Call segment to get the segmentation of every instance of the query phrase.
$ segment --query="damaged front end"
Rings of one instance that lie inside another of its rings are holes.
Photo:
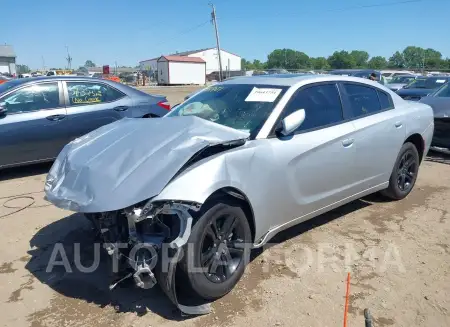
[[[122,272],[120,279],[111,285],[111,290],[123,279],[132,277],[138,287],[146,289],[153,287],[157,282],[173,302],[186,314],[201,314],[209,312],[209,307],[204,305],[192,307],[183,306],[178,302],[175,287],[175,271],[182,254],[182,250],[190,236],[195,214],[202,204],[180,199],[173,200],[156,201],[157,196],[182,172],[199,160],[244,144],[250,133],[240,131],[195,117],[186,116],[160,119],[125,119],[102,127],[68,144],[59,155],[48,174],[45,186],[46,199],[58,207],[85,214],[97,228],[106,246],[107,251],[118,265],[112,269]]]
[[[145,289],[150,289],[158,283],[165,293],[184,314],[207,314],[210,310],[209,305],[186,306],[179,303],[175,285],[175,275],[176,267],[181,258],[183,246],[188,242],[193,222],[192,215],[199,211],[202,204],[176,201],[154,202],[150,200],[122,210],[95,214],[86,214],[87,218],[92,222],[99,232],[109,255],[113,258],[113,271],[117,273],[118,279],[109,286],[111,290],[122,281],[132,277],[136,286]]]

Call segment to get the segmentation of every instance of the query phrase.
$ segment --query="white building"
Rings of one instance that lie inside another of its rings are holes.
[[[0,45],[0,73],[15,74],[16,74],[16,56],[12,47],[13,46],[7,45]]]
[[[182,85],[191,84],[204,85],[206,82],[206,64],[204,60],[198,57],[176,56],[161,56],[157,61],[157,70],[158,84],[167,85]]]
[[[170,56],[197,57],[203,59],[206,63],[206,74],[219,71],[219,65],[218,52],[216,47],[211,48],[189,51],[168,55]],[[221,50],[221,54],[222,68],[224,72],[229,71],[241,71],[241,57],[227,51]],[[141,70],[152,71],[156,71],[157,67],[157,62],[160,57],[149,59],[140,62],[140,66]]]

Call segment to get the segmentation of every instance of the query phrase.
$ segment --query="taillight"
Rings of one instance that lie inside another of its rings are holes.
[[[163,108],[170,111],[171,107],[170,109],[170,104],[166,101],[161,101],[156,104]]]

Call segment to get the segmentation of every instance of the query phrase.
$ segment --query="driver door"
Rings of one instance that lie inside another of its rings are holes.
[[[273,220],[266,230],[327,207],[356,193],[356,178],[352,172],[355,155],[353,144],[353,136],[355,129],[352,123],[344,120],[340,97],[336,83],[319,83],[299,89],[293,96],[281,115],[280,120],[297,110],[305,109],[305,120],[293,134],[288,136],[275,135],[268,139],[270,150],[279,165],[276,169],[277,176],[272,179],[279,185],[272,185],[272,189],[276,190],[277,206],[277,220]]]
[[[32,84],[16,89],[5,95],[0,100],[0,105],[6,108],[7,112],[0,116],[0,166],[12,165],[45,160],[55,158],[64,145],[67,138],[63,123],[66,118],[66,110],[63,101],[61,84],[57,81]]]

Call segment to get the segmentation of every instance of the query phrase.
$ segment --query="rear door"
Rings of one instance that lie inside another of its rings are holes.
[[[23,163],[55,158],[66,142],[67,137],[67,133],[64,127],[64,122],[67,118],[63,100],[61,83],[57,81],[42,82],[22,87],[14,90],[6,94],[0,98],[0,103],[8,110],[6,115],[0,116],[0,166]]]
[[[78,137],[105,125],[121,119],[128,116],[131,110],[129,107],[130,101],[127,95],[99,80],[100,81],[64,81],[63,84],[68,117],[68,142]]]
[[[394,108],[391,96],[387,93],[377,88],[364,84],[349,82],[341,82],[340,87],[341,93],[344,105],[344,114],[346,119],[352,121],[355,128],[354,141],[354,147],[356,152],[356,156],[354,173],[357,178],[360,191],[363,191],[381,184],[388,181],[398,154],[401,147],[405,139],[405,130],[400,112]]]

